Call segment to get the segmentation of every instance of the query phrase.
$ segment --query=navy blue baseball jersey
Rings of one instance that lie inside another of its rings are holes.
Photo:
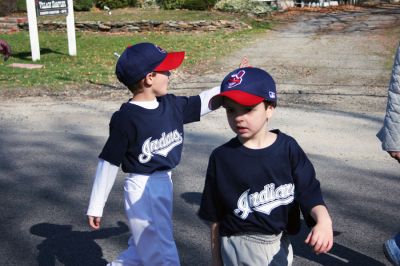
[[[100,158],[117,166],[122,165],[122,170],[127,173],[141,173],[148,174],[158,171],[169,170],[175,167],[179,162],[181,157],[184,135],[183,124],[200,120],[201,101],[199,96],[184,97],[168,94],[157,98],[159,105],[156,109],[146,109],[128,102],[123,104],[119,111],[115,112],[112,117],[110,123],[110,130],[109,137],[99,157]]]
[[[323,200],[319,182],[316,178],[314,168],[304,152],[294,139],[278,130],[273,130],[277,135],[276,141],[268,147],[261,149],[249,149],[242,145],[237,137],[214,150],[210,157],[201,204],[198,214],[202,219],[220,223],[220,235],[224,236],[252,232],[268,234],[277,234],[283,231],[288,233],[290,225],[289,217],[292,209],[299,204],[303,212],[309,213],[312,208],[318,205],[325,205]]]

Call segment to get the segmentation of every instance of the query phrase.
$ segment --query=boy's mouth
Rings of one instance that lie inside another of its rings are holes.
[[[247,128],[246,127],[242,127],[238,126],[236,127],[239,133],[243,133],[247,132]]]

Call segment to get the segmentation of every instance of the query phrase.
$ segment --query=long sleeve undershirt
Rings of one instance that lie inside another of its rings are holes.
[[[87,215],[97,217],[102,217],[104,207],[114,183],[120,166],[116,166],[104,160],[99,159],[91,193]],[[211,98],[216,95],[220,93],[220,87],[218,86],[200,93],[199,96],[201,100],[201,110],[200,115],[202,116],[210,112],[208,104]],[[130,103],[139,105],[144,108],[150,109],[154,109],[158,107],[157,101],[142,102],[138,102],[132,101]]]
[[[111,164],[109,162],[99,159],[96,172],[94,179],[90,200],[87,215],[97,217],[102,217],[103,210],[109,194],[114,183],[118,172],[119,167]]]

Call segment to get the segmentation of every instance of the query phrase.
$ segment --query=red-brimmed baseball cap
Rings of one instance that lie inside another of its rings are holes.
[[[184,60],[185,52],[168,52],[152,43],[140,43],[127,47],[117,61],[115,73],[120,82],[127,86],[133,85],[142,79],[148,74],[154,71],[169,71],[178,68]]]
[[[264,101],[277,102],[276,87],[275,81],[273,79],[270,74],[259,68],[247,67],[237,69],[228,74],[221,83],[221,93],[211,98],[209,105],[210,109],[214,110],[220,107],[223,103],[224,96],[244,106],[252,106]]]

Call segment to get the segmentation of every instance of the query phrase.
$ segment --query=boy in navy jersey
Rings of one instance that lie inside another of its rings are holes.
[[[106,200],[113,185],[120,165],[127,175],[124,185],[125,208],[132,235],[129,240],[129,248],[108,265],[180,265],[179,259],[173,236],[172,223],[172,190],[171,171],[180,161],[184,136],[183,131],[184,124],[200,120],[200,116],[209,112],[208,103],[211,97],[219,93],[219,87],[200,93],[198,96],[186,97],[180,97],[167,93],[170,71],[178,67],[184,59],[184,52],[167,52],[154,44],[148,43],[140,43],[129,47],[121,54],[116,65],[116,74],[118,78],[133,93],[133,97],[121,106],[119,111],[115,112],[111,118],[109,137],[100,155],[87,213],[89,225],[95,229],[100,228],[101,217]]]
[[[327,253],[333,245],[332,223],[324,203],[319,184],[313,166],[296,141],[291,137],[277,130],[266,131],[266,127],[274,112],[277,101],[275,82],[269,74],[262,69],[245,67],[237,69],[226,76],[221,85],[221,93],[210,100],[210,107],[213,111],[222,105],[226,110],[228,123],[237,136],[213,151],[210,157],[199,214],[202,219],[211,222],[211,248],[213,265],[291,265],[293,258],[292,248],[286,233],[296,233],[299,229],[299,205],[307,222],[314,222],[312,229],[305,241],[317,253]]]

